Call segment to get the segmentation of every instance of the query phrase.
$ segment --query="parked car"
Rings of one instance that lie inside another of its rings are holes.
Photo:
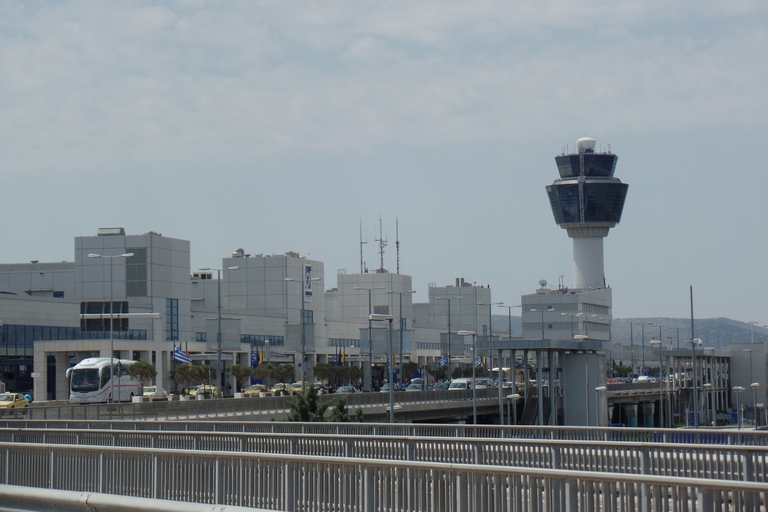
[[[244,392],[253,393],[259,393],[267,391],[267,386],[263,384],[252,384],[243,390]]]
[[[424,385],[420,383],[411,383],[406,387],[405,391],[424,391]]]
[[[303,381],[301,381],[290,384],[289,389],[294,393],[302,393],[303,391],[304,385]],[[306,384],[307,389],[311,385],[308,381]]]
[[[215,386],[203,385],[201,384],[190,389],[189,394],[191,396],[204,395],[210,397],[214,397],[214,398],[218,396],[218,388]]]
[[[7,410],[19,408],[24,408],[29,406],[29,401],[24,394],[17,393],[13,393],[7,392],[0,395],[0,410]]]
[[[154,386],[145,386],[143,389],[143,396],[147,396],[157,398],[167,398],[168,394],[165,390],[161,388],[158,391],[158,387],[153,385]]]
[[[357,390],[352,386],[341,386],[334,392],[337,394],[342,394],[355,393]]]
[[[287,384],[283,383],[278,383],[274,385],[273,385],[271,389],[272,392],[278,393],[283,391],[287,389]]]

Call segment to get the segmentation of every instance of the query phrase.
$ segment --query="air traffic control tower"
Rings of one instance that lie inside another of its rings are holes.
[[[577,141],[577,153],[560,155],[555,158],[560,176],[554,183],[546,188],[556,223],[567,230],[569,237],[573,239],[574,288],[578,290],[605,288],[603,253],[603,238],[607,236],[609,229],[613,227],[620,221],[628,186],[613,176],[618,156],[609,152],[599,153],[595,152],[596,140],[585,137]]]
[[[577,141],[577,152],[564,152],[555,158],[560,177],[546,188],[556,223],[567,231],[573,242],[573,286],[567,286],[561,282],[552,287],[543,278],[535,292],[521,297],[523,335],[521,343],[512,343],[517,348],[535,354],[537,373],[560,388],[560,392],[550,395],[547,387],[537,385],[538,389],[530,391],[529,403],[537,408],[534,424],[607,425],[616,416],[607,410],[605,393],[597,393],[596,389],[604,390],[607,363],[610,359],[612,311],[612,292],[604,277],[603,240],[620,219],[629,186],[613,176],[618,157],[609,151],[595,152],[595,139],[585,137]],[[625,416],[636,418],[638,412],[636,408],[627,411]]]

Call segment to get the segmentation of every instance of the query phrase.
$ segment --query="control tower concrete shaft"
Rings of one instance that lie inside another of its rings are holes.
[[[607,236],[609,229],[615,226],[620,220],[627,192],[629,186],[613,176],[618,156],[609,152],[595,153],[595,139],[584,137],[577,141],[578,152],[570,154],[563,153],[555,158],[560,176],[554,183],[546,187],[556,224],[567,230],[569,237],[573,239],[574,285],[576,289],[602,288],[606,286],[604,274],[603,249],[603,238]]]

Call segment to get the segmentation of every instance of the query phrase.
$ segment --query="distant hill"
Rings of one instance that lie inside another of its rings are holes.
[[[679,348],[687,347],[685,340],[690,339],[690,333],[691,323],[690,319],[679,318],[651,317],[649,318],[628,318],[614,319],[612,327],[612,339],[614,343],[630,344],[630,324],[633,324],[632,335],[635,344],[640,343],[644,326],[646,340],[659,337],[659,327],[661,327],[661,336],[665,347],[677,348],[679,336]],[[727,350],[731,343],[768,343],[768,329],[760,326],[724,318],[714,318],[712,319],[694,319],[695,337],[702,339],[705,347],[713,347],[719,350]],[[508,332],[509,320],[508,315],[492,315],[493,333],[503,335]],[[513,336],[521,336],[522,332],[521,317],[512,316],[512,326]]]

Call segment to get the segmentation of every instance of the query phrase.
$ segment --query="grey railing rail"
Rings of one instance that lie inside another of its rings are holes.
[[[362,512],[434,510],[503,512],[545,510],[612,510],[696,510],[765,510],[768,484],[762,483],[611,473],[477,465],[254,453],[18,443],[0,443],[0,482],[11,485],[114,494],[200,503],[266,508],[290,511],[358,510]]]
[[[90,511],[109,512],[213,512],[210,505],[127,496],[38,488],[0,484],[0,510],[4,511],[11,510],[15,512],[45,512],[53,510],[60,512]],[[215,512],[268,512],[267,509],[259,509],[230,506],[220,506],[215,508]],[[3,504],[13,503],[12,509],[3,506]]]
[[[768,446],[768,430],[706,429],[661,429],[614,427],[518,426],[449,424],[373,423],[330,423],[326,422],[310,423],[275,421],[260,421],[224,420],[220,419],[214,421],[128,420],[56,420],[0,419],[0,428],[98,429],[235,432],[304,433],[310,434],[371,435],[446,437],[470,437],[615,442],[633,442]]]
[[[178,396],[171,400],[167,399],[143,402],[113,403],[109,404],[56,402],[56,403],[34,403],[31,407],[12,411],[12,415],[6,414],[4,418],[39,420],[88,420],[92,421],[154,419],[184,420],[215,417],[235,417],[239,415],[262,416],[266,420],[284,420],[288,413],[293,396],[266,396],[265,397],[179,400]],[[470,392],[441,390],[422,392],[395,392],[395,402],[404,405],[413,405],[451,403],[463,406],[467,405],[466,401],[472,397]],[[326,394],[318,396],[318,403],[323,403],[337,400],[342,396],[346,398],[348,408],[380,408],[382,412],[389,404],[389,393],[353,393],[344,395]],[[498,389],[477,390],[477,401],[482,404],[498,404]]]
[[[186,450],[202,450],[343,457],[410,461],[498,465],[506,466],[645,474],[730,480],[768,482],[768,447],[655,443],[510,439],[465,437],[361,436],[297,433],[185,432],[123,430],[23,429],[0,429],[0,442],[135,447]]]

